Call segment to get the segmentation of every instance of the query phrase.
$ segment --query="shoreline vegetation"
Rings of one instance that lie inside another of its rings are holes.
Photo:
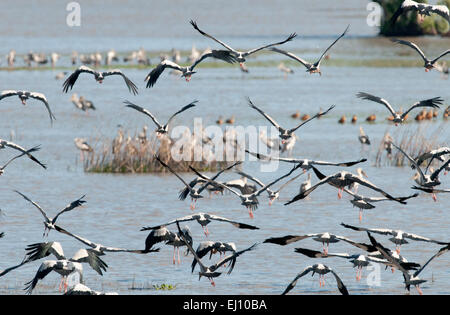
[[[410,60],[398,59],[357,59],[331,58],[323,62],[328,66],[341,67],[364,67],[397,68],[410,68],[423,66],[423,61],[416,58]],[[29,67],[25,66],[19,66],[17,67],[0,67],[0,71],[73,71],[79,67],[72,66],[58,66],[54,67],[48,66]],[[293,61],[281,59],[282,60],[252,61],[245,62],[249,68],[256,67],[277,67],[282,62],[287,66],[291,66],[295,67],[299,64]],[[136,69],[147,70],[149,71],[157,65],[155,64],[148,66],[133,64],[121,64],[117,63],[109,66],[92,67],[96,69]],[[225,63],[211,62],[204,62],[197,67],[200,68],[230,68],[234,67],[238,68],[238,66]],[[187,63],[180,63],[180,66],[185,66],[190,65]]]
[[[164,173],[169,171],[164,167],[155,159],[155,155],[158,156],[176,172],[191,172],[189,165],[201,172],[214,172],[231,165],[233,161],[217,161],[210,155],[203,153],[201,157],[194,160],[194,152],[195,142],[190,139],[186,141],[183,140],[184,144],[178,148],[178,153],[184,156],[189,154],[189,159],[184,159],[180,161],[172,157],[173,148],[180,140],[171,139],[167,136],[157,137],[153,132],[148,139],[144,131],[131,136],[119,130],[118,135],[112,140],[109,139],[99,140],[98,144],[94,146],[93,151],[88,153],[83,159],[83,163],[84,171],[88,173],[109,173],[118,174],[141,173]]]
[[[391,145],[389,149],[389,141],[392,141],[409,155],[414,158],[424,153],[445,145],[445,141],[441,141],[445,135],[445,121],[434,130],[425,134],[425,130],[431,126],[420,124],[410,128],[399,130],[401,129],[397,129],[391,134],[387,131],[379,144],[378,150],[376,154],[375,164],[377,167],[384,166],[389,166],[402,167],[411,165],[409,161],[404,154]],[[439,165],[437,159],[430,165],[433,166]]]
[[[391,23],[391,18],[399,7],[400,7],[404,0],[373,0],[377,3],[380,4],[384,12],[384,18],[381,23],[379,34],[385,36],[412,36],[435,35],[450,37],[450,32],[449,23],[443,18],[436,14],[433,14],[424,18],[421,22],[418,15],[416,12],[408,12],[399,17],[394,26]],[[450,6],[450,0],[440,0],[436,2],[434,1],[430,3],[426,0],[413,0],[419,3],[435,4]]]

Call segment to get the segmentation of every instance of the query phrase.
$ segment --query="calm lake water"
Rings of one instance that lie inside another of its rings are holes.
[[[124,108],[123,101],[128,100],[148,108],[163,120],[183,105],[198,98],[198,105],[178,118],[174,124],[191,126],[194,118],[201,117],[205,126],[214,124],[218,117],[236,116],[236,125],[268,126],[268,121],[247,106],[246,96],[285,126],[292,126],[298,123],[289,116],[297,110],[311,115],[332,105],[337,107],[323,118],[312,122],[297,131],[298,140],[292,156],[333,161],[342,161],[369,158],[362,166],[372,182],[396,196],[410,196],[413,172],[409,167],[374,166],[378,146],[386,130],[399,139],[406,132],[415,132],[420,124],[413,122],[395,128],[384,119],[389,115],[381,105],[357,99],[355,93],[362,91],[381,96],[397,106],[405,108],[418,100],[439,96],[446,101],[436,121],[420,123],[421,131],[428,136],[439,129],[437,143],[449,145],[449,124],[441,119],[450,98],[449,80],[443,80],[437,72],[425,73],[421,67],[356,67],[330,66],[323,62],[321,77],[307,75],[301,66],[294,66],[295,74],[286,79],[276,67],[252,67],[248,75],[243,75],[238,68],[203,68],[189,83],[164,73],[153,89],[145,89],[143,79],[150,69],[125,69],[125,73],[140,88],[138,97],[129,94],[121,78],[110,77],[100,86],[90,77],[80,77],[72,91],[93,101],[98,110],[87,115],[75,108],[54,76],[60,70],[24,71],[0,71],[2,89],[21,89],[44,92],[57,119],[51,127],[44,105],[31,99],[24,108],[17,98],[3,99],[0,108],[0,137],[7,140],[13,131],[15,142],[26,147],[41,144],[42,150],[35,155],[49,166],[47,171],[24,159],[14,162],[1,177],[0,196],[0,231],[7,233],[1,241],[0,270],[19,263],[27,245],[48,240],[61,242],[68,258],[82,247],[81,243],[52,230],[48,238],[42,238],[42,218],[38,211],[12,190],[19,190],[41,205],[52,216],[70,202],[85,194],[87,202],[83,209],[62,215],[57,223],[73,233],[104,245],[134,249],[143,247],[147,233],[139,231],[142,226],[155,225],[192,213],[188,201],[179,201],[177,197],[182,185],[174,176],[154,174],[138,175],[89,174],[84,172],[73,139],[80,136],[92,143],[115,136],[119,124],[132,134],[146,123],[152,131],[154,126],[145,116]],[[187,22],[195,18],[204,29],[236,47],[246,49],[281,38],[294,31],[301,36],[286,45],[286,49],[305,52],[302,57],[313,60],[350,23],[350,34],[332,49],[331,59],[416,59],[414,53],[391,44],[388,39],[375,37],[377,30],[366,25],[366,1],[347,0],[336,2],[285,1],[282,6],[269,1],[229,1],[226,7],[210,1],[173,1],[169,7],[164,1],[81,1],[81,28],[70,28],[65,23],[65,1],[5,1],[0,30],[2,66],[6,66],[3,56],[13,47],[20,56],[30,51],[50,53],[55,50],[63,55],[58,65],[69,66],[68,57],[72,50],[83,52],[105,51],[114,48],[120,55],[144,47],[148,52],[168,51],[172,48],[189,51],[193,43],[200,49],[218,46],[196,33]],[[86,285],[96,290],[114,291],[123,294],[280,294],[294,277],[307,266],[321,262],[336,270],[352,294],[402,294],[404,290],[402,273],[381,269],[379,286],[368,286],[365,276],[360,283],[355,280],[355,271],[349,262],[340,258],[310,259],[294,252],[295,246],[320,250],[322,245],[309,239],[285,247],[264,244],[240,257],[232,274],[219,277],[213,289],[207,280],[190,273],[191,256],[182,257],[182,265],[172,265],[172,247],[162,246],[160,253],[147,255],[111,254],[102,257],[110,267],[102,278],[85,265],[84,276]],[[305,174],[283,190],[280,200],[269,206],[263,195],[253,221],[234,195],[215,196],[199,200],[197,210],[258,226],[260,231],[239,230],[226,223],[212,222],[208,227],[211,233],[207,239],[234,242],[240,250],[269,237],[297,234],[329,232],[368,243],[367,235],[340,227],[341,222],[369,227],[399,229],[443,241],[449,238],[449,196],[439,195],[436,203],[426,194],[410,200],[406,206],[391,202],[378,203],[375,209],[365,212],[362,223],[358,223],[358,212],[349,201],[348,195],[338,201],[335,188],[327,186],[313,192],[310,199],[283,206],[284,202],[296,195]],[[431,263],[419,276],[429,281],[423,285],[425,294],[450,294],[450,256],[444,255]],[[0,294],[22,294],[25,283],[34,277],[41,262],[33,262],[0,278]],[[317,276],[301,278],[292,294],[337,294],[335,280],[328,274],[326,288],[319,288]],[[422,264],[439,249],[439,245],[412,241],[401,249],[407,259]],[[266,182],[289,171],[292,166],[281,164],[276,173],[260,172],[259,162],[246,161],[242,169]],[[450,47],[450,39],[424,38],[416,41],[432,56]],[[35,290],[36,294],[58,294],[59,276],[55,273],[47,276]],[[199,224],[190,222],[195,246],[206,239]],[[360,253],[357,249],[341,242],[330,246],[330,252]],[[362,149],[358,139],[360,125],[374,143],[371,147]],[[152,284],[175,284],[177,289],[170,291],[152,291]],[[353,114],[358,115],[359,123],[341,125],[336,122],[344,114],[349,120]],[[265,53],[248,60],[286,60],[281,56]],[[372,113],[378,116],[375,124],[366,123],[365,118]],[[3,149],[0,161],[6,161],[13,153]],[[378,235],[377,240],[390,247],[389,237]],[[325,167],[320,170],[326,174],[337,172],[339,168]],[[231,172],[223,175],[222,180],[239,178]],[[448,176],[442,176],[442,187],[449,188]],[[361,194],[372,195],[370,191],[360,187]],[[193,178],[193,174],[181,174],[187,180]],[[134,286],[144,290],[130,290]]]

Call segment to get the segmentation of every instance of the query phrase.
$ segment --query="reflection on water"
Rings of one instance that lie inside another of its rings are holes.
[[[135,97],[128,93],[121,78],[109,78],[100,86],[90,77],[79,79],[73,91],[93,101],[98,110],[87,115],[76,110],[70,100],[70,94],[62,94],[61,81],[54,80],[54,71],[26,71],[0,72],[3,89],[25,89],[45,92],[56,118],[54,125],[50,126],[45,108],[38,102],[30,101],[24,108],[16,98],[1,100],[0,136],[7,139],[13,129],[16,142],[26,147],[41,144],[42,150],[36,156],[49,165],[45,171],[26,159],[15,162],[1,177],[0,206],[4,213],[0,220],[0,230],[7,234],[0,242],[1,253],[0,270],[21,262],[26,245],[42,241],[42,218],[37,210],[12,191],[17,189],[35,200],[52,216],[69,202],[87,194],[85,207],[62,216],[59,224],[70,231],[105,245],[130,248],[143,248],[146,233],[138,230],[145,225],[156,225],[191,213],[188,202],[178,201],[177,194],[182,185],[175,177],[166,175],[128,175],[84,174],[72,138],[85,136],[91,143],[114,136],[120,123],[126,130],[134,131],[146,124],[154,128],[147,118],[125,109],[123,101],[127,99],[152,110],[158,116],[166,117],[195,98],[200,101],[197,107],[177,118],[175,124],[190,122],[201,116],[205,125],[213,124],[220,114],[227,118],[235,114],[237,125],[267,126],[267,121],[246,105],[246,96],[270,113],[285,127],[298,123],[289,117],[297,111],[310,114],[334,104],[336,108],[325,117],[296,131],[299,138],[293,156],[336,161],[366,157],[370,160],[363,166],[371,181],[395,195],[409,195],[413,172],[409,168],[373,167],[375,154],[385,132],[403,129],[414,130],[418,124],[412,123],[395,128],[384,121],[389,113],[380,105],[359,100],[354,95],[360,91],[382,96],[398,106],[407,106],[420,99],[438,96],[450,100],[448,81],[441,80],[437,73],[424,73],[422,68],[397,68],[331,67],[324,64],[322,77],[307,75],[300,66],[293,69],[297,72],[286,80],[276,67],[253,67],[249,75],[243,76],[237,68],[203,69],[189,84],[165,73],[154,89],[144,89],[143,79],[149,70],[127,69],[126,74],[140,87],[140,94]],[[51,27],[66,16],[50,1],[38,5],[49,17],[48,22],[33,28],[32,10],[25,10],[23,17],[18,15],[19,3],[4,4],[8,11],[0,27],[0,37],[4,43],[2,54],[14,47],[18,52],[56,50],[68,53],[74,48],[86,51],[114,49],[125,52],[143,46],[148,50],[190,49],[194,40],[201,46],[212,45],[190,29],[187,20],[195,18],[225,40],[231,40],[239,47],[250,47],[293,32],[317,35],[314,39],[296,40],[288,45],[296,49],[308,49],[312,59],[331,41],[328,35],[337,34],[350,22],[353,35],[372,35],[373,31],[365,26],[365,5],[363,1],[340,1],[336,11],[325,11],[321,1],[311,8],[293,1],[276,10],[279,16],[273,24],[272,1],[262,2],[261,9],[245,10],[250,5],[231,1],[229,7],[220,9],[224,21],[233,20],[224,27],[217,24],[218,17],[207,13],[219,4],[194,0],[184,11],[175,4],[169,12],[160,9],[164,2],[135,1],[123,11],[118,2],[81,2],[85,24],[78,30]],[[303,267],[319,262],[294,253],[295,246],[320,250],[320,244],[311,240],[284,247],[261,243],[258,249],[240,256],[233,274],[219,277],[213,290],[208,281],[190,273],[191,256],[182,257],[182,265],[172,265],[172,247],[162,247],[161,253],[148,255],[110,254],[103,256],[109,267],[103,278],[85,266],[85,284],[95,290],[116,291],[122,294],[279,294]],[[358,214],[346,197],[339,201],[334,188],[324,187],[311,193],[311,199],[284,206],[284,202],[297,193],[305,174],[282,191],[281,200],[269,207],[264,197],[252,221],[236,197],[229,194],[202,199],[198,203],[198,210],[259,226],[257,231],[238,230],[229,224],[214,222],[209,225],[211,240],[232,241],[241,249],[268,237],[328,231],[368,243],[366,235],[341,228],[340,222],[358,225]],[[389,202],[379,203],[376,208],[365,213],[362,226],[397,228],[439,240],[447,240],[449,198],[441,195],[436,203],[428,196],[420,196],[404,206]],[[330,258],[322,261],[337,271],[352,294],[390,294],[403,292],[401,273],[381,270],[381,287],[368,287],[364,280],[357,284],[353,265],[341,259]],[[335,52],[346,58],[365,53],[396,56],[398,47],[392,47],[386,39],[344,39]],[[420,276],[430,281],[423,286],[425,293],[447,294],[450,277],[448,257],[442,256],[431,263]],[[21,293],[25,282],[31,280],[40,265],[36,261],[0,279],[0,293]],[[402,247],[402,254],[412,261],[423,263],[438,249],[438,245],[413,242]],[[328,276],[326,288],[319,288],[316,278],[304,277],[292,293],[336,294],[335,281]],[[343,115],[357,115],[374,145],[362,151],[358,138],[360,124],[340,126],[336,121]],[[52,230],[47,240],[61,241],[68,258],[83,245]],[[52,273],[36,288],[36,293],[57,294],[58,275]],[[276,176],[270,173],[259,173],[258,162],[247,162],[243,169],[267,182]],[[163,283],[177,285],[173,291],[129,290],[132,286],[146,288]],[[189,223],[196,245],[205,238],[198,223]],[[332,244],[330,251],[356,253],[356,249],[342,243]],[[423,123],[424,130],[449,129],[439,117],[439,122]],[[106,19],[117,18],[117,23],[101,23],[101,19],[90,20],[102,7]],[[376,124],[367,124],[364,118],[373,113],[378,117]],[[442,132],[440,142],[449,144],[448,132]],[[291,165],[280,165],[279,174],[289,171]],[[320,170],[326,174],[336,172],[336,168],[327,167]],[[238,174],[223,174],[223,180],[237,178]],[[391,245],[385,236],[378,236],[378,241]],[[432,44],[446,45],[436,39],[426,39]],[[1,151],[3,162],[12,152]],[[442,176],[443,186],[448,187],[448,179]],[[193,178],[192,174],[182,174],[185,179]],[[27,17],[29,24],[19,22]]]

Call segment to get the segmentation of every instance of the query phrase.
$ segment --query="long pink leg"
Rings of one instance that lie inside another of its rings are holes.
[[[437,201],[437,197],[435,193],[434,194],[433,192],[432,197],[435,202]]]
[[[178,258],[178,264],[180,265],[181,264],[180,255],[180,250],[178,246],[177,250]]]
[[[419,294],[422,295],[423,295],[423,293],[419,286],[420,285],[416,285],[416,288]]]
[[[254,217],[253,213],[250,207],[248,208],[249,210],[249,215],[252,220]]]
[[[175,264],[175,256],[176,252],[175,254],[176,248],[177,247],[174,247],[173,256],[173,264]]]
[[[361,223],[362,219],[362,210],[360,210],[359,213],[359,220]]]

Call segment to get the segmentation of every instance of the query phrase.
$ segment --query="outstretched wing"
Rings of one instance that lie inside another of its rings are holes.
[[[233,54],[226,50],[212,50],[211,52],[207,52],[202,55],[196,60],[194,62],[190,67],[191,72],[200,62],[209,57],[216,58],[214,59],[219,59],[231,64],[237,62],[236,58]]]
[[[391,39],[391,41],[396,43],[408,46],[412,48],[417,51],[425,62],[429,61],[421,49],[415,44],[409,41],[397,39]]]
[[[223,42],[208,34],[199,29],[196,22],[192,20],[191,19],[190,23],[194,28],[195,29],[204,36],[205,36],[215,41],[230,51],[237,53],[238,52]]]
[[[280,53],[289,57],[299,62],[308,69],[310,69],[312,66],[312,64],[289,52],[276,48],[272,48],[269,50],[274,51]]]
[[[46,221],[46,222],[50,223],[51,221],[48,217],[45,212],[37,203],[33,201],[23,194],[16,190],[13,190],[20,195],[26,200],[34,205],[41,213],[44,217]]]
[[[384,99],[367,93],[361,92],[359,92],[356,96],[362,99],[368,100],[382,104],[389,110],[392,115],[395,115],[396,113],[390,104]]]
[[[96,71],[86,66],[82,65],[71,74],[66,80],[63,84],[63,92],[68,92],[69,88],[72,89],[80,74],[83,73],[89,73],[95,75],[96,73]]]
[[[129,107],[134,109],[150,117],[157,126],[158,128],[162,128],[163,126],[161,125],[153,114],[144,108],[134,104],[127,100],[123,103],[126,104],[126,107]]]
[[[84,263],[88,263],[92,268],[94,270],[100,275],[104,275],[103,274],[102,270],[106,271],[108,266],[99,256],[94,250],[90,249],[80,249],[80,250],[75,253],[75,254],[70,260],[74,262]]]
[[[298,35],[295,33],[293,33],[289,35],[289,37],[282,41],[275,43],[270,44],[263,46],[250,50],[243,54],[244,57],[254,53],[261,50],[274,46],[283,44],[290,41],[296,37]]]
[[[283,295],[287,294],[290,291],[295,287],[298,280],[300,278],[309,273],[309,272],[313,270],[313,266],[307,266],[302,272],[298,274],[297,275],[293,280],[287,287],[282,294]]]
[[[308,238],[317,236],[320,234],[308,234],[304,235],[288,235],[281,237],[274,237],[264,240],[264,243],[271,243],[283,246],[302,240]]]
[[[182,108],[171,116],[168,120],[166,124],[166,126],[168,126],[175,116],[183,112],[188,109],[193,107],[197,105],[194,104],[198,103],[198,100],[194,100],[194,101],[187,105]]]
[[[322,116],[326,114],[332,109],[336,106],[334,105],[330,106],[325,112],[320,112],[316,114],[310,118],[305,121],[301,123],[297,126],[287,131],[290,133],[294,132],[295,131],[302,126],[310,121],[314,119]]]
[[[42,263],[33,279],[25,284],[26,286],[24,290],[26,290],[27,294],[31,294],[36,285],[37,285],[38,281],[43,279],[52,271],[53,271],[56,266],[56,262],[54,261],[46,261]]]
[[[21,152],[25,154],[33,161],[41,166],[45,169],[46,169],[46,165],[42,163],[29,153],[22,147],[16,144],[15,143],[0,139],[0,146],[2,146],[4,145],[12,148]],[[36,146],[35,148],[37,148]]]
[[[276,121],[264,112],[257,107],[251,102],[250,98],[248,98],[248,100],[249,106],[256,110],[261,114],[274,126],[279,130],[284,130]]]
[[[116,69],[113,70],[107,71],[106,71],[102,73],[104,77],[114,75],[118,75],[122,76],[129,90],[129,92],[134,94],[134,95],[138,94],[138,89],[136,85],[126,76],[120,70]]]
[[[50,117],[51,123],[53,122],[53,119],[56,119],[52,112],[51,111],[50,107],[46,98],[44,94],[40,93],[32,92],[30,93],[30,97],[41,101],[45,104],[46,107]]]
[[[2,100],[4,98],[16,95],[18,95],[18,91],[12,90],[4,90],[6,91],[2,91],[2,93],[0,95],[0,100]]]
[[[82,199],[86,196],[84,194],[82,197],[72,202],[68,205],[55,216],[52,221],[52,224],[56,223],[57,219],[62,213],[70,211],[74,209],[83,205],[86,201]]]
[[[410,107],[407,111],[403,113],[401,117],[404,118],[408,115],[409,112],[415,108],[420,107],[426,107],[439,108],[439,105],[442,104],[443,100],[443,99],[439,97],[435,97],[435,98],[424,100],[417,102]]]
[[[165,59],[160,63],[146,76],[145,81],[149,80],[148,81],[146,85],[147,89],[151,87],[155,84],[159,77],[166,68],[171,68],[180,71],[182,71],[182,67],[181,67],[177,64],[169,60]]]
[[[444,18],[450,23],[450,17],[449,8],[445,5],[431,5],[430,12],[436,13]]]
[[[330,268],[329,267],[330,272],[334,275],[335,278],[337,283],[338,289],[341,293],[343,295],[349,295],[348,291],[346,287],[340,278],[335,272],[335,271]]]
[[[215,264],[209,267],[209,269],[213,272],[223,265],[230,261],[231,261],[231,263],[229,269],[227,273],[230,274],[234,268],[236,261],[237,257],[248,251],[254,250],[257,247],[258,243],[254,244],[248,248],[234,253],[225,257],[220,260]]]
[[[315,64],[315,66],[319,67],[321,62],[328,51],[343,37],[344,37],[348,30],[350,25],[348,25],[343,33],[327,48],[323,53],[319,59]]]
[[[205,215],[206,217],[212,220],[213,220],[230,223],[231,224],[236,227],[242,229],[247,229],[254,230],[259,229],[259,228],[255,226],[242,223],[235,221],[222,217],[214,215],[206,214]]]

